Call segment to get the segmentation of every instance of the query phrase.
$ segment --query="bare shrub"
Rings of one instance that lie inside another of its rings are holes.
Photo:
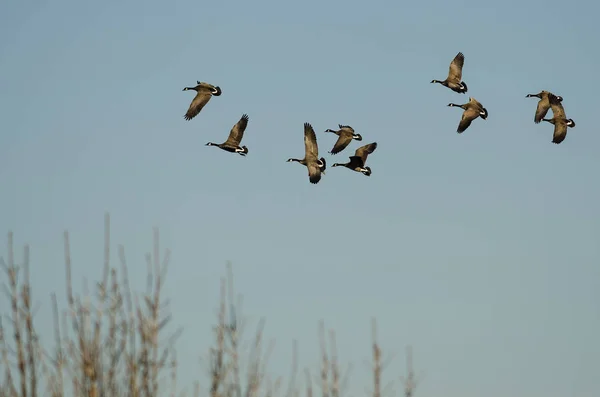
[[[185,395],[178,390],[175,342],[182,330],[167,331],[171,318],[167,302],[162,294],[170,253],[167,249],[161,256],[158,230],[154,229],[152,254],[146,255],[147,269],[146,292],[134,294],[130,287],[124,246],[118,246],[119,268],[110,264],[110,216],[105,214],[104,263],[101,279],[91,293],[85,284],[83,294],[74,294],[71,276],[71,260],[69,234],[64,232],[64,248],[66,277],[67,309],[61,311],[55,293],[50,297],[54,321],[54,345],[46,350],[41,344],[34,324],[29,270],[29,247],[25,245],[22,265],[15,264],[12,233],[8,233],[8,253],[6,262],[1,257],[0,265],[4,278],[3,291],[11,311],[0,317],[0,383],[0,397],[74,396],[79,397],[151,397]],[[263,339],[264,317],[259,323],[251,342],[246,365],[242,362],[241,342],[245,324],[241,312],[241,298],[234,295],[232,268],[228,265],[227,277],[222,278],[217,323],[214,327],[214,342],[209,350],[208,397],[278,397],[281,393],[282,378],[269,378],[267,365],[274,346],[273,342],[266,344]],[[350,365],[341,379],[334,330],[329,331],[329,350],[324,324],[321,320],[319,331],[321,350],[320,380],[312,380],[309,368],[304,369],[304,384],[302,388],[297,387],[297,341],[293,342],[292,371],[284,397],[313,397],[313,383],[320,384],[322,397],[341,397],[347,385]],[[376,325],[373,319],[373,362],[374,389],[370,394],[374,397],[383,397],[381,351],[376,340]],[[410,368],[405,384],[405,397],[411,397],[416,384]],[[201,396],[200,381],[194,384],[194,396]]]

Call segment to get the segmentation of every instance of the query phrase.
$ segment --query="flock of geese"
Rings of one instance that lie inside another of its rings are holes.
[[[567,119],[565,111],[562,104],[563,98],[548,91],[544,90],[536,94],[529,94],[525,97],[536,97],[540,99],[534,116],[534,121],[536,124],[542,121],[546,121],[554,125],[554,132],[552,142],[559,145],[566,137],[567,131],[567,127],[573,128],[576,124],[571,118]],[[450,89],[455,92],[465,94],[468,90],[467,84],[462,79],[462,70],[465,58],[463,53],[459,52],[450,63],[448,75],[446,79],[442,81],[433,79],[430,83],[438,83]],[[471,125],[472,121],[479,117],[486,121],[488,114],[487,109],[478,101],[472,97],[469,97],[469,101],[462,105],[451,103],[447,106],[454,107],[461,107],[464,111],[457,129],[457,133],[462,133]],[[549,119],[545,118],[547,113],[551,108],[553,113],[553,118]]]
[[[539,98],[534,118],[535,124],[545,121],[554,125],[553,143],[559,144],[566,138],[567,128],[575,128],[575,123],[571,118],[567,118],[562,102],[563,98],[548,91],[543,90],[536,94],[529,94],[525,96]],[[305,154],[303,159],[289,158],[287,162],[297,162],[307,167],[310,182],[314,184],[318,183],[325,172],[327,165],[325,158],[319,157],[317,139],[314,129],[310,123],[304,122],[304,134]],[[197,116],[213,96],[219,96],[223,93],[220,87],[204,82],[197,81],[197,85],[193,87],[185,87],[182,91],[193,90],[197,92],[184,117],[188,121]],[[244,156],[248,155],[248,147],[240,145],[250,117],[244,113],[239,120],[232,128],[226,141],[222,143],[207,142],[206,146],[215,146],[226,151]],[[448,75],[444,81],[432,79],[431,83],[438,83],[458,93],[465,94],[468,90],[467,84],[462,79],[462,71],[465,58],[463,53],[459,52],[450,63]],[[457,129],[459,134],[464,132],[476,118],[486,120],[488,115],[487,109],[473,97],[469,97],[469,101],[461,105],[453,103],[448,104],[449,107],[458,107],[464,110]],[[372,171],[370,167],[366,165],[367,157],[377,149],[377,142],[372,142],[356,149],[354,155],[349,157],[350,161],[346,163],[334,163],[332,167],[342,166],[370,177]],[[351,126],[338,124],[339,130],[327,129],[325,133],[333,133],[339,137],[329,153],[334,155],[343,151],[353,140],[362,141],[362,136],[356,132]],[[553,118],[545,118],[550,108],[553,114]]]

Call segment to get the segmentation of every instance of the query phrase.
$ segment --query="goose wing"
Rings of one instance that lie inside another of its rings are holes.
[[[309,163],[317,160],[318,156],[318,148],[316,135],[314,129],[310,123],[306,122],[304,125],[304,132],[305,154],[305,158],[307,161]]]
[[[460,83],[462,79],[462,70],[464,63],[464,56],[462,52],[459,52],[451,62],[449,67],[448,80],[451,80]]]
[[[471,124],[473,120],[477,118],[479,115],[479,109],[476,108],[478,107],[468,107],[463,113],[456,132],[460,133],[464,132]]]
[[[330,154],[336,154],[340,152],[346,148],[352,140],[353,133],[352,135],[352,133],[347,131],[348,130],[342,130],[336,142],[330,152]]]
[[[552,94],[548,95],[550,105],[553,112],[553,115],[554,119],[558,119],[562,120],[566,119],[566,116],[564,108],[561,102],[556,95]]]
[[[224,143],[231,146],[239,146],[240,143],[243,137],[244,132],[247,126],[249,120],[249,116],[247,114],[243,114],[239,121],[233,126],[230,132],[227,141]]]
[[[347,125],[344,125],[338,124],[338,126],[340,129],[341,130],[348,130],[353,134],[354,134],[354,130],[351,126]]]
[[[212,95],[210,88],[203,86],[198,89],[198,90],[196,95],[192,101],[184,117],[188,121],[192,119],[198,115],[203,108],[209,101],[211,99]]]
[[[544,95],[538,102],[534,118],[534,121],[536,124],[541,122],[541,121],[546,115],[551,106],[548,98],[549,97]]]
[[[377,146],[377,142],[374,142],[360,147],[355,151],[355,155],[350,158],[353,162],[352,157],[356,157],[358,158],[362,161],[363,167],[366,162],[368,155],[372,153],[376,150]]]
[[[553,138],[552,142],[558,144],[562,142],[566,137],[567,133],[567,127],[566,123],[562,120],[559,121],[557,120],[554,125],[554,129]]]

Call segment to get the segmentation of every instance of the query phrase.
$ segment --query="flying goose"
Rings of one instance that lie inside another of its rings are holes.
[[[243,114],[239,121],[234,125],[230,131],[228,138],[224,143],[218,144],[212,142],[208,142],[205,146],[216,146],[223,150],[234,153],[237,153],[245,157],[248,152],[248,148],[245,146],[239,146],[248,123],[249,118],[247,114]]]
[[[464,109],[461,119],[458,126],[457,131],[459,134],[465,131],[470,125],[477,117],[481,117],[483,120],[487,119],[488,113],[487,109],[484,108],[480,102],[469,96],[469,102],[462,105],[451,103],[447,105],[450,107],[459,107]]]
[[[544,118],[541,120],[549,122],[554,125],[554,131],[552,143],[559,144],[566,138],[567,131],[567,127],[571,128],[575,127],[575,122],[572,118],[567,119],[564,108],[562,104],[562,97],[551,94],[550,93],[549,98],[550,103],[553,113],[553,119],[548,119]]]
[[[551,106],[549,99],[549,95],[554,95],[548,91],[543,90],[537,94],[527,94],[526,98],[532,97],[536,97],[540,99],[538,102],[536,111],[534,117],[534,121],[536,124],[541,122],[546,115]],[[557,95],[556,97],[558,101],[562,101],[563,99],[562,97]]]
[[[326,164],[326,160],[322,157],[318,159],[318,148],[316,135],[314,130],[310,123],[304,122],[304,129],[305,156],[303,159],[289,158],[286,162],[298,162],[308,168],[309,182],[316,184],[320,181],[322,173],[325,174]]]
[[[338,138],[332,149],[329,153],[333,155],[338,153],[345,149],[353,139],[358,141],[362,141],[362,135],[355,133],[354,129],[351,126],[338,124],[339,130],[328,129],[324,132],[329,132],[338,135]]]
[[[459,52],[455,57],[450,64],[447,78],[443,81],[436,80],[432,80],[431,83],[438,83],[458,93],[465,93],[469,90],[466,84],[462,79],[462,70],[464,63],[464,56],[462,52]]]
[[[222,92],[220,87],[204,82],[197,81],[197,86],[193,87],[184,87],[182,91],[195,90],[197,93],[195,97],[190,104],[189,108],[184,116],[185,120],[190,120],[197,116],[206,104],[208,103],[212,96],[220,96]]]
[[[359,147],[355,152],[354,156],[349,157],[350,161],[347,163],[334,163],[332,167],[342,166],[357,172],[360,172],[367,176],[370,176],[372,172],[370,166],[365,166],[368,155],[373,153],[377,147],[377,141],[369,144]]]

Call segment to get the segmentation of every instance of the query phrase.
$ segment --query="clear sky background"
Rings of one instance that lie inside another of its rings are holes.
[[[600,392],[600,201],[596,80],[600,65],[598,7],[594,2],[522,1],[487,2],[449,1],[247,1],[7,1],[0,5],[0,220],[3,233],[13,229],[17,248],[30,243],[35,300],[42,305],[36,318],[44,339],[51,342],[50,293],[55,290],[64,298],[63,230],[71,231],[75,283],[101,276],[104,211],[112,216],[113,259],[117,260],[116,244],[125,244],[134,285],[143,290],[146,252],[151,250],[153,225],[160,228],[162,246],[172,248],[172,262],[164,292],[171,300],[174,324],[186,327],[179,341],[180,385],[189,385],[205,368],[197,360],[209,347],[219,285],[227,260],[233,262],[237,291],[244,295],[246,313],[254,320],[266,316],[268,337],[276,338],[277,348],[270,364],[274,374],[288,375],[293,339],[299,339],[301,366],[318,367],[318,319],[337,331],[341,361],[354,363],[349,394],[362,397],[372,380],[363,360],[370,357],[370,317],[378,318],[382,348],[399,354],[385,373],[389,381],[404,372],[404,346],[413,344],[416,368],[426,372],[418,397],[592,397]],[[334,156],[327,154],[337,138],[323,131],[347,123],[379,146],[368,162],[374,172],[370,178],[343,168],[329,169],[318,185],[310,185],[305,167],[284,160],[303,155],[303,122],[311,122],[328,163],[347,160],[359,143]],[[553,125],[532,123],[537,101],[524,96],[544,88],[562,96],[567,115],[577,122],[561,145],[551,144]],[[244,112],[251,117],[243,142],[250,148],[246,158],[203,145],[208,141],[221,142]],[[181,91],[199,80],[219,85],[223,91],[191,122],[182,119],[195,93]],[[445,106],[450,102],[465,103],[472,95],[490,111],[486,122],[478,118],[462,136],[455,133],[462,111]],[[466,56],[463,77],[470,90],[465,96],[429,81],[446,77],[450,60],[461,50]]]

